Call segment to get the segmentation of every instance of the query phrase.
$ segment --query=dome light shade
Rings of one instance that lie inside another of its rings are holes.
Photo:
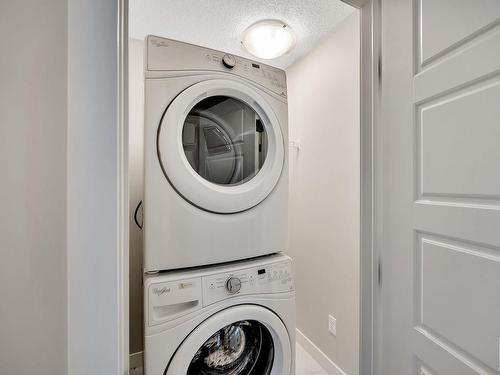
[[[289,26],[283,22],[278,20],[263,20],[253,24],[244,31],[242,38],[242,44],[249,53],[261,59],[273,59],[283,55],[292,49],[295,44],[295,35]]]

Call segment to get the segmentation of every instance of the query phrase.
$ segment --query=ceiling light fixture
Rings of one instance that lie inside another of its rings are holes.
[[[273,59],[283,55],[291,50],[295,44],[295,35],[289,26],[283,22],[278,20],[263,20],[253,24],[244,31],[242,38],[242,44],[247,51],[258,58],[267,59]]]

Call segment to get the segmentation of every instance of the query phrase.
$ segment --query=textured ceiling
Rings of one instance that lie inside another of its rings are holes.
[[[130,14],[129,25],[131,38],[141,39],[150,34],[191,43],[254,59],[281,68],[285,68],[309,51],[341,21],[355,9],[338,0],[178,0],[130,0]],[[297,43],[294,49],[285,55],[276,59],[270,60],[258,59],[248,54],[242,47],[240,43],[240,36],[247,27],[255,22],[264,19],[279,19],[290,25],[297,37]]]

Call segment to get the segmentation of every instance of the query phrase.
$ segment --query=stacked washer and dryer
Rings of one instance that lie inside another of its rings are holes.
[[[284,71],[246,59],[209,49],[149,35],[146,41],[145,61],[144,236],[145,375],[293,375],[295,371],[295,297],[290,258],[280,252],[286,249],[288,192],[287,113],[286,79]]]

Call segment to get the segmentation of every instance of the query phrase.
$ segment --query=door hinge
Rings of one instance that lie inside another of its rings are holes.
[[[381,287],[382,283],[382,263],[381,258],[379,258],[378,262],[377,277],[379,289]]]
[[[377,71],[378,81],[379,85],[380,85],[382,77],[382,58],[380,53],[379,53],[377,61]]]

